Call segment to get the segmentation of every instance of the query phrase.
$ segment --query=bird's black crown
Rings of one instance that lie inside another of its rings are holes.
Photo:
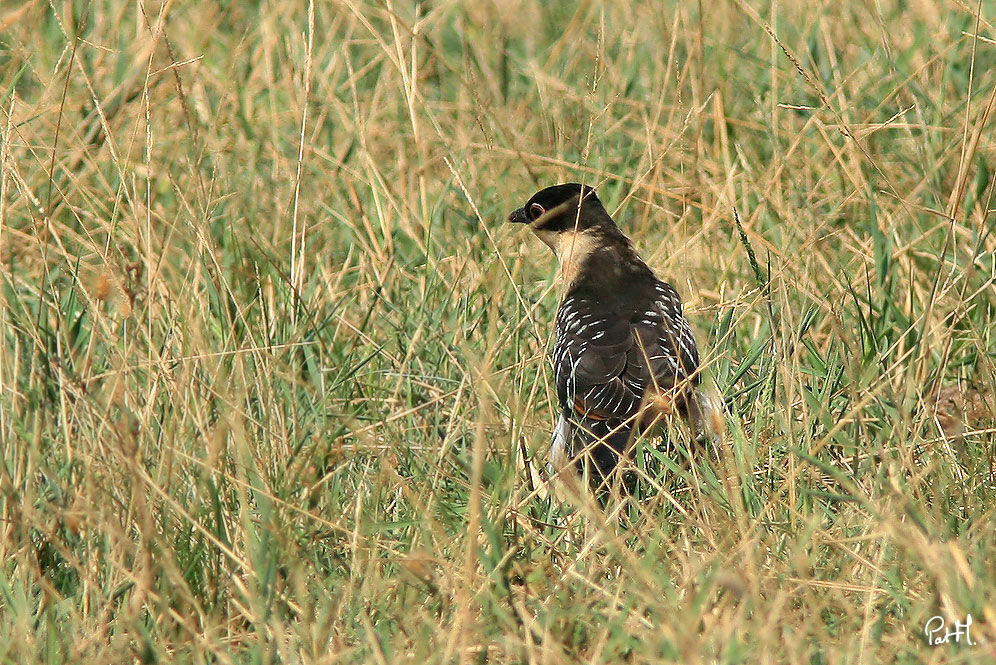
[[[581,230],[610,219],[592,187],[578,183],[567,183],[548,187],[537,192],[527,201],[526,205],[512,212],[507,221],[514,223],[533,223],[545,215],[550,214],[540,223],[543,229],[555,231],[571,228]],[[580,202],[581,214],[577,214]]]

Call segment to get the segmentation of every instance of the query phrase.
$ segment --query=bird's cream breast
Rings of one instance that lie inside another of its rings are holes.
[[[578,276],[584,263],[598,247],[598,240],[591,231],[562,231],[558,232],[542,229],[537,229],[533,232],[553,250],[557,257],[560,265],[559,278],[565,286],[570,286]]]

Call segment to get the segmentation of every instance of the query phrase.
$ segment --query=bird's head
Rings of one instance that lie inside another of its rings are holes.
[[[532,232],[551,248],[561,259],[567,249],[576,247],[577,243],[591,237],[597,231],[596,227],[614,226],[614,223],[597,197],[593,188],[577,183],[568,183],[548,187],[535,193],[522,208],[517,209],[509,215],[508,222],[527,224]]]

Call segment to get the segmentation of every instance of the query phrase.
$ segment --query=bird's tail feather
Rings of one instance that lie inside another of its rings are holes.
[[[621,457],[625,454],[632,435],[632,427],[614,425],[604,420],[583,419],[576,423],[566,412],[561,414],[555,429],[550,455],[550,461],[554,471],[559,471],[572,463],[576,465],[579,472],[584,472],[587,460],[592,463],[589,470],[601,478],[606,477],[618,464]]]
[[[720,405],[720,399],[706,390],[698,389],[695,393],[694,399],[688,400],[687,413],[687,420],[696,441],[717,444],[723,439],[726,429]]]

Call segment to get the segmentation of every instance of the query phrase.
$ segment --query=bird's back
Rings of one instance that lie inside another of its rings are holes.
[[[593,256],[584,278],[577,281],[565,295],[558,311],[556,323],[557,337],[553,357],[558,396],[563,415],[561,427],[570,428],[573,438],[565,441],[574,456],[586,447],[591,448],[599,469],[612,469],[637,425],[650,397],[667,396],[676,412],[687,413],[687,395],[697,382],[698,353],[690,330],[682,314],[680,299],[672,287],[657,278],[635,254],[630,257],[604,257],[611,268],[599,270],[599,256]]]

